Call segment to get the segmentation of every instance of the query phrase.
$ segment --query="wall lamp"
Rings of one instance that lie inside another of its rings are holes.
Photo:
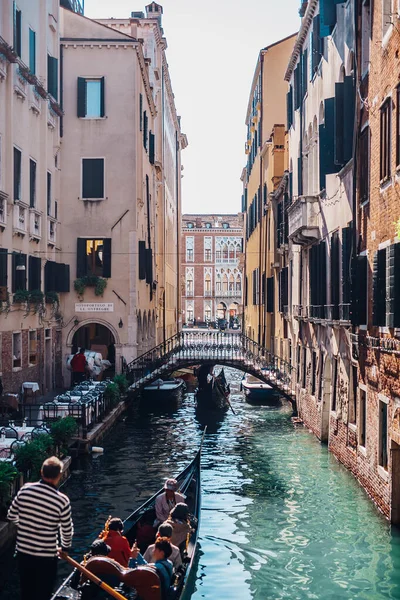
[[[123,322],[121,317],[118,324],[119,329],[120,328],[124,327],[123,326]]]

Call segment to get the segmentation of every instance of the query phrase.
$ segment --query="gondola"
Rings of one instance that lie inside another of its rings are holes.
[[[276,389],[250,374],[246,373],[246,374],[241,383],[241,388],[244,393],[246,402],[250,404],[269,404],[273,405],[279,403],[280,397]]]
[[[225,378],[224,369],[222,369],[218,376],[212,376],[211,382],[207,380],[207,375],[211,375],[210,366],[208,372],[205,378],[202,375],[200,368],[198,374],[199,387],[196,392],[197,407],[201,409],[224,411],[229,409],[229,403],[230,387]]]
[[[187,541],[183,559],[183,566],[175,576],[169,599],[174,600],[183,600],[189,596],[190,578],[196,552],[200,522],[201,496],[201,451],[205,433],[204,431],[200,447],[194,459],[176,478],[179,485],[179,489],[185,496],[191,515],[195,516],[192,534]],[[132,545],[136,539],[143,554],[147,546],[153,543],[154,539],[148,539],[146,543],[140,542],[141,535],[140,530],[148,528],[148,524],[153,522],[155,518],[155,501],[158,495],[164,492],[162,488],[128,517],[124,522],[124,534]],[[128,600],[161,600],[161,590],[158,576],[148,566],[135,568],[135,587],[138,593],[133,590],[126,592],[116,588]],[[50,600],[81,600],[80,592],[71,587],[74,573],[73,571],[55,593]],[[111,573],[108,569],[111,561],[105,557],[101,557],[101,559],[94,562],[94,574],[101,578],[102,574]],[[90,560],[85,567],[90,568]]]

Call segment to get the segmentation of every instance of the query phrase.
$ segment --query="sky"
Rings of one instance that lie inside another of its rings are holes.
[[[167,56],[177,110],[181,118],[182,131],[187,135],[189,145],[182,153],[183,174],[182,185],[183,213],[235,213],[241,210],[242,184],[239,177],[246,162],[244,147],[246,137],[245,118],[254,71],[260,49],[296,32],[300,23],[298,12],[300,4],[299,0],[158,0],[164,11],[162,26],[168,43]],[[92,18],[128,18],[131,12],[143,10],[150,0],[142,0],[142,5],[136,0],[85,0],[85,16]]]

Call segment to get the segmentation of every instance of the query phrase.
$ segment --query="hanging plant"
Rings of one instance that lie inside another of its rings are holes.
[[[86,287],[94,287],[94,292],[96,296],[103,296],[104,291],[107,285],[107,279],[98,276],[92,275],[88,275],[77,279],[74,282],[74,288],[78,295],[78,296],[82,297],[84,293]]]
[[[58,293],[53,291],[48,291],[50,292],[46,292],[45,296],[45,300],[46,304],[59,305],[59,297]]]
[[[6,300],[2,300],[0,303],[0,314],[3,313],[7,314],[6,315],[10,312],[11,304],[10,299],[10,295],[7,291],[6,298]]]
[[[13,298],[13,302],[14,304],[21,303],[26,303],[29,301],[29,297],[30,293],[28,290],[18,290],[14,293]]]

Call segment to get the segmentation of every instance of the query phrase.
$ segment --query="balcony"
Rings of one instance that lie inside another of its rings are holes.
[[[212,297],[213,295],[213,294],[212,290],[204,290],[204,297]]]
[[[233,297],[237,298],[241,298],[242,294],[241,290],[220,290],[215,292],[216,297],[221,298]]]
[[[33,208],[29,209],[30,217],[30,225],[29,229],[30,239],[37,242],[41,239],[42,235],[42,216],[41,212]]]
[[[8,195],[3,192],[0,191],[0,226],[1,230],[4,230],[7,224],[7,199]]]
[[[48,100],[47,107],[47,124],[49,128],[50,129],[54,130],[56,126],[57,119],[57,115],[52,108],[50,103]]]
[[[27,96],[29,86],[27,80],[23,76],[21,72],[18,64],[14,64],[14,92],[16,93],[17,97],[21,99],[21,100],[25,100]]]
[[[216,256],[215,264],[222,264],[237,265],[239,261],[239,259],[238,257],[232,258]]]
[[[13,230],[16,235],[24,236],[28,231],[28,207],[21,203],[16,203],[13,207]]]
[[[56,242],[56,228],[57,222],[55,218],[48,216],[48,237],[47,242],[49,246],[55,246]]]
[[[186,297],[193,297],[194,295],[194,290],[190,288],[188,289],[187,287],[186,292]]]
[[[315,196],[301,196],[288,208],[289,230],[289,237],[295,244],[306,245],[320,239],[319,222],[319,198]]]
[[[293,317],[300,320],[307,319],[308,317],[308,308],[307,306],[299,305],[293,305]]]
[[[42,101],[41,97],[34,86],[30,85],[32,86],[29,86],[29,107],[35,115],[40,115],[41,111],[41,101]]]

